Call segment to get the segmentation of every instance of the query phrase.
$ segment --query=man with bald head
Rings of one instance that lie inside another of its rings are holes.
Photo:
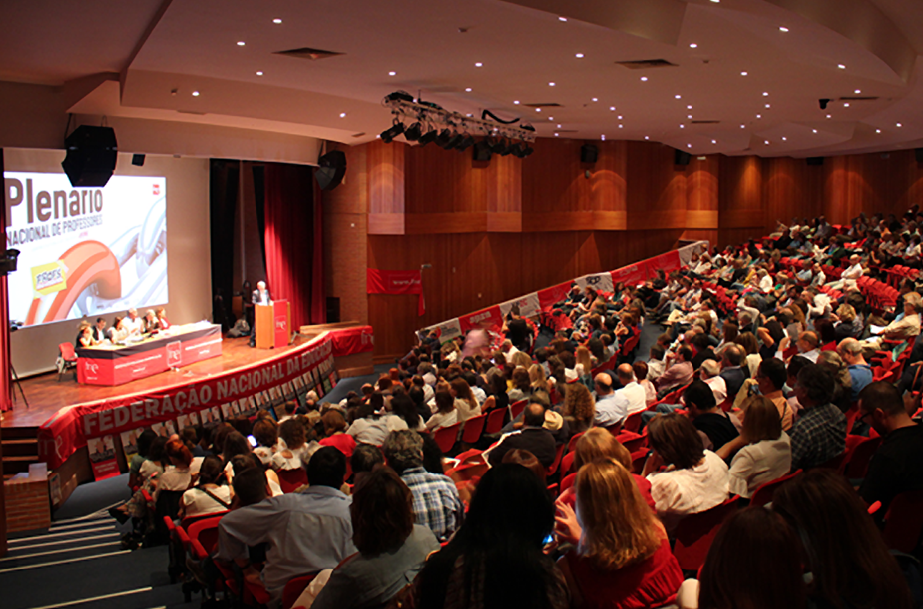
[[[723,350],[722,357],[722,369],[719,376],[725,380],[726,386],[726,395],[731,396],[735,396],[746,379],[749,378],[749,369],[745,370],[742,366],[744,359],[744,354],[742,349],[739,345],[733,344]]]
[[[627,409],[620,406],[616,399],[615,393],[612,388],[612,379],[609,374],[601,372],[594,379],[595,396],[596,400],[594,423],[597,426],[609,428],[622,423],[627,416]]]
[[[852,402],[858,401],[860,392],[873,381],[873,374],[870,367],[864,358],[862,345],[856,338],[846,338],[841,341],[837,347],[837,352],[848,366],[849,372],[851,378]]]
[[[811,361],[812,363],[816,363],[820,353],[819,348],[819,339],[816,333],[812,331],[804,331],[799,336],[796,345],[800,355]]]
[[[615,402],[619,412],[624,411],[626,417],[637,412],[641,412],[647,409],[645,389],[636,381],[632,366],[626,363],[618,367],[616,372],[618,380],[622,387],[615,391],[613,401]]]
[[[556,442],[552,433],[544,428],[545,420],[545,407],[537,401],[532,401],[525,408],[523,414],[523,425],[521,433],[514,433],[508,436],[497,446],[491,450],[488,459],[491,466],[496,466],[502,463],[504,455],[508,452],[516,449],[525,450],[533,454],[545,468],[549,467],[554,461],[556,457]]]

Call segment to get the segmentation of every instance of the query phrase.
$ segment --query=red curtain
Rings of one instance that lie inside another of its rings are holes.
[[[0,411],[7,411],[12,409],[12,388],[10,380],[11,363],[8,300],[8,284],[6,276],[0,278]],[[0,204],[0,234],[6,235],[7,222],[5,205]],[[0,178],[4,172],[3,149],[0,147]],[[29,272],[21,268],[19,272]],[[2,506],[0,506],[0,516],[2,516]],[[0,253],[7,248],[0,248]],[[0,495],[0,503],[2,503],[2,495]]]
[[[273,300],[287,300],[291,303],[292,328],[297,329],[302,325],[325,323],[325,302],[322,251],[322,214],[320,192],[315,186],[312,167],[283,164],[267,164],[265,168],[264,232],[267,281]]]

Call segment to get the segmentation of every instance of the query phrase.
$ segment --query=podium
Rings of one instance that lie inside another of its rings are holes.
[[[255,343],[257,348],[266,349],[277,347],[283,347],[289,345],[290,329],[290,303],[286,300],[278,300],[269,305],[255,305],[255,325],[256,339]]]

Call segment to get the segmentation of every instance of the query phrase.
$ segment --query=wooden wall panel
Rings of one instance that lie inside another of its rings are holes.
[[[664,145],[645,142],[628,142],[627,183],[627,228],[631,230],[684,228],[686,224],[687,196],[687,179],[686,168],[674,165],[674,149]]]
[[[823,183],[824,168],[819,166],[809,166],[804,159],[783,158],[765,159],[766,177],[764,184],[764,197],[766,212],[764,227],[767,233],[772,232],[779,221],[789,225],[794,217],[814,217],[822,213],[823,197]]]
[[[367,149],[367,158],[368,212],[378,214],[401,214],[405,212],[406,168],[405,152],[407,147],[402,145],[386,144],[378,140],[361,147]],[[347,174],[362,167],[358,164],[350,164],[347,157]]]

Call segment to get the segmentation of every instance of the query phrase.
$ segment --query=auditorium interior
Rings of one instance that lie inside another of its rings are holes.
[[[138,579],[131,597],[101,598],[131,586],[81,586],[81,595],[40,589],[54,556],[17,560],[16,540],[32,531],[74,526],[89,516],[66,506],[71,499],[87,502],[94,523],[105,503],[86,496],[93,483],[108,498],[129,490],[95,478],[87,452],[87,405],[129,408],[130,400],[262,365],[265,375],[276,361],[294,393],[297,366],[336,400],[392,367],[418,344],[423,329],[463,333],[481,321],[477,314],[506,315],[511,302],[584,277],[623,270],[670,253],[739,246],[777,232],[779,225],[822,216],[832,225],[847,227],[859,214],[901,216],[923,200],[923,7],[919,0],[429,0],[268,0],[82,0],[8,0],[0,8],[0,173],[59,174],[69,150],[64,140],[80,126],[111,128],[118,142],[114,177],[164,178],[169,186],[164,218],[165,300],[148,304],[165,307],[172,325],[221,324],[226,335],[217,357],[109,388],[76,382],[85,372],[55,370],[61,342],[74,342],[79,316],[22,325],[8,307],[39,281],[25,265],[0,277],[0,371],[0,455],[6,484],[0,486],[0,580],[16,591],[15,607],[191,606],[175,586]],[[252,349],[245,338],[227,338],[257,283],[276,279],[291,306],[285,324],[297,336],[273,350]],[[33,236],[12,225],[11,214],[24,212],[7,180],[0,220],[10,247],[26,251]],[[414,290],[371,290],[371,273],[402,270],[416,281]],[[166,551],[131,567],[147,573],[165,571]],[[654,333],[647,332],[636,356],[646,360]],[[117,564],[127,557],[116,553],[85,565]],[[125,480],[127,460],[120,454],[114,466]],[[63,578],[79,578],[81,572],[71,564]]]

